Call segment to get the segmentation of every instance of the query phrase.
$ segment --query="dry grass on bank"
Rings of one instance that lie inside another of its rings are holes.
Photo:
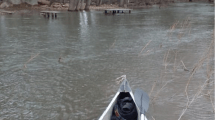
[[[214,114],[215,112],[215,105],[213,104],[214,100],[214,77],[213,79],[214,73],[214,33],[210,44],[211,45],[206,48],[205,47],[205,52],[203,52],[202,57],[200,57],[198,62],[194,64],[193,68],[189,70],[180,56],[178,56],[178,50],[170,49],[164,54],[163,59],[163,64],[162,62],[163,69],[161,69],[161,73],[160,76],[159,81],[157,80],[153,83],[149,94],[151,103],[154,104],[158,98],[159,94],[167,87],[169,83],[173,82],[173,80],[166,81],[165,77],[169,74],[166,72],[168,68],[172,67],[168,67],[170,59],[169,56],[170,52],[173,52],[175,55],[174,60],[173,67],[172,71],[176,72],[180,65],[184,70],[185,71],[190,73],[190,75],[187,79],[187,82],[184,87],[184,93],[187,100],[187,101],[184,108],[178,118],[178,120],[181,120],[184,115],[185,114],[186,114],[187,109],[192,109],[191,104],[199,98],[203,96],[207,96],[210,100],[208,104],[211,104],[213,111]],[[168,40],[174,42],[180,43],[182,38],[182,37],[189,36],[191,32],[191,27],[190,18],[188,17],[187,19],[182,22],[177,21],[171,26],[167,35]],[[190,83],[193,79],[193,78],[198,71],[205,71],[201,73],[199,73],[203,76],[207,76],[206,78],[198,88],[197,92],[192,88],[196,88],[196,86],[191,86]],[[172,37],[176,37],[176,34],[178,39],[177,41],[172,41]],[[163,85],[159,88],[156,88],[158,83],[159,82]],[[181,28],[176,30],[178,33],[174,32],[176,28]],[[195,91],[188,94],[188,88],[190,92],[191,91]],[[151,116],[153,120],[155,120],[156,119],[152,116]],[[148,46],[148,43],[145,45]],[[162,43],[161,46],[162,48]],[[189,61],[184,61],[187,62]]]
[[[214,71],[213,64],[210,62],[213,62],[213,58],[214,44],[214,40],[212,40],[209,48],[207,51],[200,60],[196,64],[192,70],[191,74],[187,82],[185,89],[185,91],[187,99],[186,107],[183,109],[181,114],[178,120],[180,120],[190,106],[199,96],[203,94],[203,90],[208,86],[214,85],[214,79],[211,77],[214,75]],[[188,90],[189,84],[192,79],[194,75],[198,70],[202,68],[202,67],[204,63],[207,67],[206,72],[207,79],[202,84],[196,92],[192,98],[193,99],[188,99],[190,98],[188,94]],[[212,101],[212,100],[214,96],[210,93],[214,93],[211,91],[214,91],[214,86],[212,89],[206,90],[209,91],[205,95],[209,96],[213,109],[214,114],[215,112],[215,107]]]

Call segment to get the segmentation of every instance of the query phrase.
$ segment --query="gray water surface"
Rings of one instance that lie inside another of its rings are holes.
[[[115,79],[125,74],[133,90],[139,86],[150,95],[151,100],[156,96],[155,100],[150,102],[150,106],[147,116],[149,120],[177,120],[185,107],[187,99],[184,92],[191,71],[194,66],[209,47],[213,36],[214,20],[214,10],[213,5],[205,3],[176,3],[160,9],[156,6],[149,9],[133,10],[131,14],[109,15],[103,15],[103,11],[77,12],[61,12],[56,19],[47,19],[41,16],[36,12],[33,14],[0,15],[0,120],[95,120],[99,118],[117,91],[119,86]],[[203,95],[195,101],[182,117],[182,120],[210,120],[214,119],[213,108],[209,99]],[[197,73],[194,80],[190,82],[189,90],[190,100],[206,79],[205,70],[203,69]],[[183,61],[189,71],[184,71],[180,60]],[[174,23],[178,23],[174,29],[169,29]],[[164,65],[164,57],[168,52],[168,57]],[[152,91],[153,84],[157,83]],[[175,54],[177,51],[177,56],[175,62]]]

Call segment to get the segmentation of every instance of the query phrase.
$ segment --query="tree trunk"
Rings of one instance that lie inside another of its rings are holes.
[[[135,0],[135,6],[138,6],[138,0]]]
[[[120,0],[120,2],[119,7],[123,7],[124,3],[124,0]]]
[[[102,5],[102,0],[100,0],[100,5]]]
[[[109,0],[110,4],[113,4],[113,0]]]
[[[92,0],[86,0],[86,3],[85,10],[89,10],[90,5],[91,1]]]
[[[80,8],[80,0],[76,0],[76,9],[74,10],[78,11]]]
[[[75,5],[76,1],[77,0],[70,0],[68,11],[74,11],[76,7],[76,3]]]
[[[81,0],[80,10],[83,10],[83,7],[82,7],[84,4],[84,0]]]
[[[107,4],[110,5],[110,3],[111,5],[110,0],[108,0]]]
[[[96,0],[96,6],[99,6],[100,2],[100,0]]]
[[[50,6],[55,2],[52,0],[50,0],[50,2],[49,6]]]
[[[128,4],[128,0],[124,0],[125,5],[127,8]]]

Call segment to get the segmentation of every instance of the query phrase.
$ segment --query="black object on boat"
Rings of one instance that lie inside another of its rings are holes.
[[[121,92],[118,97],[117,99],[117,103],[114,105],[112,114],[111,119],[112,120],[137,120],[138,113],[137,112],[136,106],[132,98],[129,93],[125,92]]]

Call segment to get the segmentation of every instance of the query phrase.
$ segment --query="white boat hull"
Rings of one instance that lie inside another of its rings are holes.
[[[117,93],[116,93],[114,97],[108,106],[99,119],[100,120],[110,120],[111,116],[112,116],[112,112],[113,108],[117,101],[118,95],[119,97],[120,92],[124,92],[119,89]],[[135,102],[134,94],[132,92],[129,85],[130,84],[126,85],[130,88],[128,90],[129,92],[128,93],[130,94],[136,106],[136,107],[138,114],[138,119],[136,120],[147,120],[146,116],[144,114],[140,114],[140,111],[136,103]]]

